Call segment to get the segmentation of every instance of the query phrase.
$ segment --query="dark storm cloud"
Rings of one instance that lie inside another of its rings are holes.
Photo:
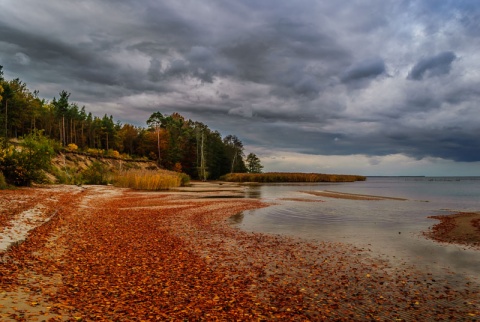
[[[103,57],[101,51],[89,48],[86,46],[73,46],[61,41],[55,41],[46,35],[43,35],[34,30],[29,33],[4,26],[0,26],[0,34],[4,35],[0,41],[15,45],[3,62],[7,70],[12,56],[17,57],[19,53],[26,55],[30,58],[31,65],[24,71],[28,78],[36,78],[40,82],[45,81],[62,82],[79,80],[91,82],[92,84],[113,85],[118,84],[120,78],[119,71],[113,63]],[[13,54],[17,49],[19,52]]]
[[[456,55],[452,51],[447,51],[434,56],[422,59],[417,63],[413,67],[408,76],[409,79],[416,80],[420,80],[424,77],[430,77],[442,75],[450,73],[452,62],[456,59]]]
[[[150,114],[158,110],[164,113],[179,112],[222,132],[235,134],[251,146],[313,154],[336,155],[364,154],[368,156],[403,154],[414,158],[437,157],[459,161],[479,161],[480,114],[477,109],[480,98],[479,30],[480,4],[475,1],[396,1],[392,0],[356,1],[279,1],[275,0],[207,1],[196,2],[174,1],[100,1],[87,0],[79,2],[18,0],[6,0],[0,11],[0,63],[4,68],[6,78],[20,77],[31,89],[40,89],[40,95],[50,100],[64,89],[72,93],[72,98],[98,114],[120,115],[121,120],[143,125]]]
[[[351,81],[361,80],[363,79],[374,78],[380,75],[385,73],[385,64],[383,60],[379,58],[375,58],[361,62],[352,66],[345,71],[341,78],[342,82],[347,83]]]
[[[148,70],[148,75],[150,79],[150,80],[155,82],[160,80],[161,74],[160,69],[161,71],[161,61],[157,60],[159,59],[152,58],[150,62],[150,66]]]
[[[20,50],[27,51],[37,59],[41,61],[54,62],[58,62],[59,59],[68,59],[80,63],[86,63],[90,58],[88,54],[84,51],[73,48],[61,42],[54,41],[48,38],[48,36],[36,33],[36,31],[27,32],[16,29],[4,23],[0,22],[0,34],[2,35],[0,40],[5,43],[13,45],[16,49]]]

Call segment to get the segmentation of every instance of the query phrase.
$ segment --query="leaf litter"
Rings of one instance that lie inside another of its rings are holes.
[[[404,321],[417,320],[476,320],[480,315],[480,292],[478,283],[455,275],[455,283],[409,266],[395,265],[371,256],[367,250],[340,243],[309,241],[281,236],[244,232],[228,225],[227,219],[240,211],[267,206],[258,200],[238,199],[187,199],[181,194],[138,192],[110,187],[93,186],[81,191],[56,192],[55,201],[44,205],[46,215],[55,213],[49,221],[31,231],[26,241],[0,254],[0,319],[7,321],[76,321],[235,320],[328,321],[375,320]],[[28,193],[24,198],[34,206],[35,194]]]

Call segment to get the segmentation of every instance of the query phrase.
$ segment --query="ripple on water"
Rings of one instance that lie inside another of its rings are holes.
[[[455,209],[480,210],[480,189],[476,188],[476,194],[465,188],[454,189],[452,183],[461,184],[457,181],[439,181],[441,187],[436,187],[430,182],[409,182],[401,182],[393,180],[383,182],[344,184],[337,185],[279,186],[270,186],[255,187],[257,196],[275,204],[270,207],[247,211],[235,217],[232,222],[244,230],[290,235],[319,240],[332,241],[339,241],[370,249],[378,255],[386,256],[396,261],[408,262],[432,271],[443,271],[447,269],[474,277],[478,276],[478,267],[480,267],[480,252],[453,245],[440,244],[426,239],[421,233],[436,223],[428,216],[450,213],[444,209]],[[281,199],[306,198],[300,191],[309,190],[338,190],[342,192],[390,196],[406,198],[408,200],[347,200],[313,196],[314,200],[322,200],[326,202],[306,202]],[[454,190],[450,196],[445,196],[449,188]],[[463,195],[458,191],[469,191]]]

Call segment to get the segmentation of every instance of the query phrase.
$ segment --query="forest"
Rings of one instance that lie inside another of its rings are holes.
[[[21,79],[6,80],[3,76],[3,67],[0,66],[0,135],[5,142],[39,132],[48,139],[56,141],[64,149],[119,158],[142,158],[156,161],[161,168],[188,174],[191,178],[204,179],[217,179],[228,173],[261,172],[262,167],[257,156],[251,152],[245,159],[243,143],[234,135],[221,136],[220,132],[212,130],[205,124],[188,119],[177,113],[165,115],[158,111],[152,114],[146,121],[145,127],[115,121],[112,115],[97,116],[87,111],[86,107],[70,101],[70,93],[64,90],[50,101],[40,98],[38,90],[31,91]]]

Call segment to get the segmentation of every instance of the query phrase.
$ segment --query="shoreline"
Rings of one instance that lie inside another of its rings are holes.
[[[0,317],[6,321],[42,319],[65,320],[141,320],[164,319],[299,320],[446,319],[453,317],[469,320],[480,317],[480,288],[477,281],[468,281],[455,287],[411,266],[397,267],[386,261],[373,257],[368,251],[341,243],[307,241],[284,236],[245,232],[228,225],[229,217],[244,210],[268,206],[259,200],[235,198],[243,191],[239,185],[228,187],[216,183],[198,185],[184,191],[168,192],[146,192],[103,186],[36,188],[15,191],[22,196],[4,198],[1,202],[27,205],[44,204],[45,216],[51,215],[51,219],[30,232],[27,239],[0,254]],[[4,219],[0,228],[8,227],[8,219]],[[5,212],[5,204],[1,204],[0,211]]]
[[[432,226],[424,235],[429,238],[438,242],[445,243],[463,245],[480,251],[480,212],[461,212],[448,215],[430,216],[429,218],[438,220],[439,222]]]

